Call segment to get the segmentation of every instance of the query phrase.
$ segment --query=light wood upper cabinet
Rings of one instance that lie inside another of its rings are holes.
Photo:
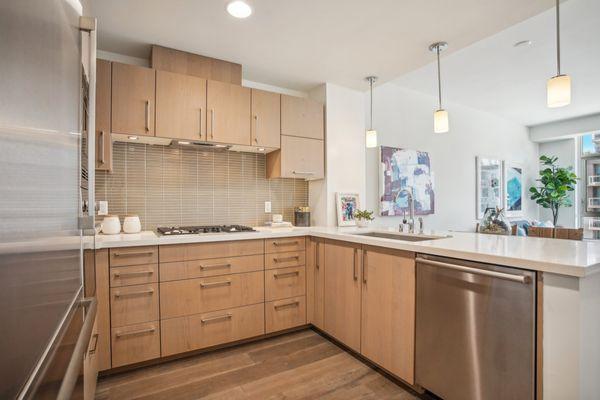
[[[281,95],[281,134],[286,135],[303,137],[324,140],[324,122],[323,105],[320,103],[311,99],[304,98],[286,95]]]
[[[324,179],[324,141],[320,140],[281,135],[281,149],[267,154],[267,176],[269,179],[282,177],[283,178],[301,178],[311,180]]]
[[[414,384],[415,302],[415,262],[413,253],[395,251],[387,249],[366,247],[364,251],[364,272],[362,292],[362,312],[361,353],[369,359],[410,384]]]
[[[328,241],[324,246],[325,255],[324,270],[324,320],[323,325],[326,332],[355,351],[360,352],[361,338],[361,325],[362,251],[358,246],[349,243]]]
[[[112,170],[112,151],[111,128],[111,62],[97,58],[96,65],[96,99],[95,122],[96,156],[96,169],[101,170]]]
[[[269,148],[280,148],[280,131],[281,127],[280,120],[280,96],[279,94],[256,89],[252,89],[252,99],[251,103],[252,119],[251,133],[252,145]]]
[[[226,83],[208,80],[207,86],[207,125],[208,141],[223,143],[243,145],[251,145],[251,137],[250,133],[251,123],[251,89]]]
[[[113,62],[112,67],[112,132],[124,134],[155,136],[155,69]]]
[[[206,79],[164,71],[156,71],[156,136],[180,139],[195,140],[206,140]]]

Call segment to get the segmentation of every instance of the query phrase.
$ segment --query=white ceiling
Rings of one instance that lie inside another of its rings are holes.
[[[572,80],[572,103],[564,108],[552,109],[546,107],[546,80],[556,74],[555,10],[552,9],[513,26],[495,35],[442,58],[443,101],[459,103],[493,113],[527,126],[600,112],[600,0],[570,0],[561,4],[561,34],[562,72],[570,75]],[[436,65],[432,63],[402,76],[393,82],[403,87],[437,96]],[[532,46],[513,47],[513,44],[522,40],[532,40]]]
[[[389,80],[427,64],[433,56],[426,49],[430,43],[441,40],[451,42],[450,52],[455,51],[552,7],[553,0],[379,0],[373,1],[347,0],[248,0],[255,11],[247,20],[238,20],[225,13],[227,0],[98,0],[90,2],[92,14],[98,18],[99,49],[139,57],[149,57],[150,44],[158,44],[236,62],[243,64],[244,79],[305,91],[326,81],[364,90],[368,86],[362,79],[368,75],[379,75],[380,82]]]

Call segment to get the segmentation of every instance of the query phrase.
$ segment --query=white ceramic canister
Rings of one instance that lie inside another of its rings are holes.
[[[141,223],[138,215],[131,214],[133,215],[129,215],[125,216],[123,226],[123,231],[126,233],[140,233],[141,231]]]
[[[106,215],[103,220],[101,225],[102,227],[102,233],[112,235],[119,234],[121,230],[121,226],[120,221],[118,215]]]

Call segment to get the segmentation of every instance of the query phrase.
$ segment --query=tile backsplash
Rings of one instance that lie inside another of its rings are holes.
[[[283,214],[284,220],[292,222],[294,206],[308,206],[308,182],[298,179],[266,179],[266,158],[265,154],[244,153],[195,148],[187,146],[163,146],[132,143],[114,142],[113,147],[113,172],[96,171],[96,200],[108,200],[110,214],[139,214],[143,230],[152,230],[160,226],[225,224],[262,225],[271,218],[269,213],[264,213],[264,201],[271,201],[273,214]]]

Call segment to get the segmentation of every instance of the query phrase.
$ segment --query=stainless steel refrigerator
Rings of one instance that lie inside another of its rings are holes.
[[[93,236],[86,236],[86,229],[93,228],[93,206],[93,168],[94,140],[87,140],[88,131],[94,133],[95,43],[95,20],[83,17],[85,5],[78,0],[1,0],[0,5],[0,387],[0,398],[78,398],[82,396],[83,363],[95,315],[95,303],[93,297],[83,298],[83,251],[85,247],[93,248]]]

